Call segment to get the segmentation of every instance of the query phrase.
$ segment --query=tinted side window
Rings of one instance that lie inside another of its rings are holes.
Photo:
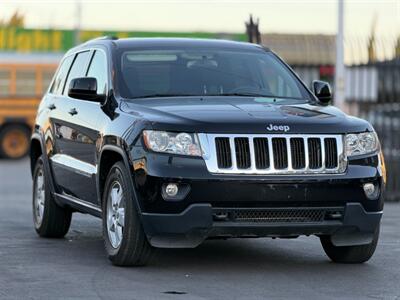
[[[62,94],[66,77],[70,68],[71,63],[74,57],[73,55],[70,56],[65,58],[60,67],[55,77],[54,81],[50,90],[50,93],[57,94]]]
[[[104,53],[100,51],[96,51],[92,59],[87,76],[88,77],[93,77],[97,79],[97,94],[101,95],[102,94],[106,94],[107,82],[107,62],[106,57]]]
[[[82,52],[77,54],[75,58],[72,66],[68,75],[64,90],[64,95],[67,95],[70,83],[72,79],[85,76],[87,63],[89,57],[90,51],[85,51],[87,52]]]

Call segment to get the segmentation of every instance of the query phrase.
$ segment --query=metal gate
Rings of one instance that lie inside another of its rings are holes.
[[[371,70],[377,73],[377,77],[376,91],[370,93],[360,92],[369,95],[373,95],[373,97],[365,97],[363,102],[363,97],[359,97],[361,93],[356,93],[353,102],[350,97],[350,103],[354,114],[371,122],[377,132],[381,142],[385,158],[388,179],[387,184],[386,200],[391,201],[400,200],[400,59],[372,64],[368,66],[362,66],[365,71]],[[355,87],[350,77],[346,84],[348,86]],[[371,89],[371,83],[367,82],[365,89]],[[368,78],[368,74],[363,74],[362,78]],[[361,67],[357,66],[355,69]]]

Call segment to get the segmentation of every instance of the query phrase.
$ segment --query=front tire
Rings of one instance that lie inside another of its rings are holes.
[[[109,258],[114,265],[121,266],[141,266],[146,264],[150,258],[153,251],[153,247],[148,242],[142,226],[140,220],[134,201],[135,201],[131,179],[129,172],[122,162],[117,162],[110,170],[105,184],[102,202],[103,220],[103,235],[105,243],[105,248]]]
[[[34,171],[33,178],[33,195],[32,200],[33,218],[35,229],[39,236],[50,238],[61,238],[65,236],[69,229],[71,222],[72,213],[69,209],[58,206],[55,202],[52,194],[51,194],[48,175],[45,171],[44,165],[42,156],[37,161]]]
[[[375,252],[376,248],[379,238],[379,232],[380,230],[379,225],[374,234],[373,240],[370,244],[353,246],[334,246],[331,240],[330,236],[324,236],[320,237],[321,243],[325,252],[330,259],[334,262],[339,263],[348,263],[350,264],[363,263],[369,260]]]

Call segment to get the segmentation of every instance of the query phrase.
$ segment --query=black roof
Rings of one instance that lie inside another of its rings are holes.
[[[190,48],[192,47],[197,49],[202,48],[218,48],[225,49],[253,51],[269,50],[259,45],[250,43],[233,41],[218,39],[183,38],[131,38],[117,39],[113,37],[104,37],[91,40],[70,50],[77,50],[98,45],[110,45],[112,44],[118,48],[122,49],[135,47],[136,48],[170,48],[181,47]]]

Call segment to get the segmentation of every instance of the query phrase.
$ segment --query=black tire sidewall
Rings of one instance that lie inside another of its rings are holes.
[[[330,236],[321,237],[321,243],[325,252],[332,261],[339,263],[363,263],[369,260],[373,255],[376,249],[379,240],[380,232],[380,223],[375,230],[372,242],[369,244],[353,246],[334,246],[331,240]]]
[[[56,203],[51,191],[50,186],[49,174],[46,168],[44,163],[43,156],[38,158],[36,163],[33,175],[33,186],[32,201],[33,217],[34,227],[39,236],[49,238],[61,238],[65,236],[69,229],[71,222],[72,212],[69,208],[65,207],[61,207]],[[38,226],[36,220],[34,202],[36,182],[37,176],[40,170],[42,171],[44,179],[44,186],[45,192],[44,207],[42,223]]]

